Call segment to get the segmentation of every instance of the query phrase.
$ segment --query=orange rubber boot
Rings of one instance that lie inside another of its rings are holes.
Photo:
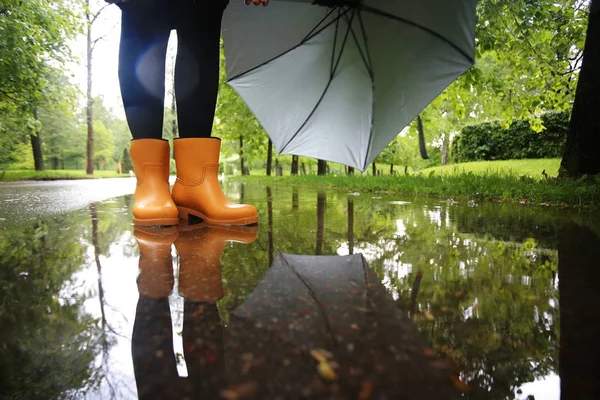
[[[177,209],[171,196],[169,184],[169,173],[170,159],[169,142],[161,139],[137,139],[131,141],[130,152],[134,167],[137,183],[134,196],[135,200],[133,207],[133,222],[137,225],[148,226],[177,225],[179,220]]]
[[[258,223],[257,209],[253,205],[234,204],[224,194],[218,181],[219,158],[221,141],[217,138],[180,138],[174,140],[175,157],[177,168],[177,179],[173,189],[173,199],[179,211],[179,218],[188,219],[190,215],[198,217],[209,224],[218,225],[249,225]]]
[[[189,301],[202,302],[215,302],[224,296],[222,280],[220,259],[222,251],[228,242],[236,242],[248,244],[253,242],[257,238],[258,226],[246,227],[234,227],[212,226],[204,224],[195,225],[180,225],[180,234],[175,243],[175,247],[179,255],[179,294]]]
[[[138,290],[141,295],[156,299],[167,298],[173,289],[174,282],[171,246],[177,238],[179,234],[176,227],[171,227],[163,229],[159,229],[136,226],[134,229],[134,234],[140,250],[139,267],[140,272],[137,280]]]

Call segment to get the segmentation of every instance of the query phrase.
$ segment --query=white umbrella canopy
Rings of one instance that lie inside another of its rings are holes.
[[[266,130],[279,153],[312,157],[344,164],[363,170],[439,93],[474,64],[474,35],[476,19],[476,0],[271,0],[269,7],[248,7],[241,1],[231,1],[222,19],[228,82],[241,96]]]

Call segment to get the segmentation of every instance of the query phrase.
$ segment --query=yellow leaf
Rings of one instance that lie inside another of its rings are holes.
[[[320,361],[317,367],[320,376],[324,379],[331,381],[337,380],[337,376],[335,372],[331,366],[325,361]]]

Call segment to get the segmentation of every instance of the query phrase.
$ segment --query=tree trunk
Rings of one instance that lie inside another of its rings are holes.
[[[304,162],[303,163],[302,161],[301,166],[302,175],[306,176],[307,174],[306,170],[306,166]]]
[[[293,155],[292,158],[291,171],[291,175],[294,176],[298,175],[299,161],[299,156],[295,155]]]
[[[87,12],[86,10],[87,24],[87,49],[86,53],[87,57],[87,90],[86,94],[87,98],[86,114],[87,128],[87,164],[86,173],[91,176],[94,172],[94,140],[93,117],[92,77],[92,16],[90,10],[90,1],[86,0]]]
[[[272,149],[273,145],[271,140],[269,137],[268,141],[267,160],[266,170],[266,174],[267,176],[271,176],[272,168]]]
[[[421,156],[424,159],[429,159],[426,148],[426,145],[424,135],[424,130],[422,120],[419,114],[417,117],[418,136],[419,142],[419,148]]]
[[[445,133],[444,134],[444,138],[442,144],[441,165],[443,165],[443,166],[448,164],[449,144],[449,134]]]
[[[372,175],[375,176],[377,175],[377,169],[376,164],[374,161],[372,164]]]
[[[172,92],[171,104],[172,122],[171,131],[172,137],[173,139],[177,137],[178,136],[177,113],[176,103],[175,86],[175,68],[173,68],[172,79],[173,79]],[[172,60],[172,61],[171,65],[175,66],[175,60]]]
[[[348,216],[347,229],[348,249],[350,255],[354,254],[354,203],[353,199],[349,197],[347,200],[347,210]]]
[[[587,32],[587,38],[583,53],[583,59],[572,112],[569,129],[559,175],[563,177],[579,177],[586,174],[591,175],[600,173],[600,159],[598,152],[600,145],[600,119],[598,115],[600,111],[600,0],[592,0],[590,8],[589,22]]]
[[[597,267],[600,256],[600,239],[595,232],[586,227],[570,224],[560,229],[558,233],[558,284],[560,296],[560,336],[559,369],[561,381],[561,399],[591,399],[599,397],[597,360],[600,356],[598,338],[600,334],[599,313],[596,305],[600,299],[598,288],[600,284],[600,271]]]
[[[354,175],[355,169],[354,167],[348,167],[348,169],[347,174],[350,175]]]
[[[390,164],[390,175],[393,175],[394,173],[394,164]]]
[[[327,173],[327,162],[324,160],[319,159],[318,162],[318,175],[326,175]]]
[[[241,134],[239,137],[239,150],[240,164],[241,174],[243,175],[247,175],[244,163],[244,159],[243,142],[243,137]]]
[[[30,135],[31,142],[33,155],[34,159],[34,166],[36,171],[40,171],[44,170],[44,166],[42,148],[41,142],[40,131],[38,131]],[[36,120],[38,120],[38,116],[37,109],[33,109],[33,115]]]

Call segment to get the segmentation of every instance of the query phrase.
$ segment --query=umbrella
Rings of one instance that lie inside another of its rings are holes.
[[[345,164],[363,170],[439,93],[474,64],[475,0],[273,0],[268,7],[247,7],[240,1],[230,3],[223,17],[223,30],[228,82],[241,96],[266,130],[279,153],[307,156]]]
[[[338,256],[310,256],[279,254],[261,281],[243,303],[231,312],[225,336],[226,370],[231,387],[240,387],[254,383],[253,392],[259,398],[359,398],[387,398],[459,398],[460,392],[452,385],[452,374],[446,365],[433,356],[409,319],[399,311],[394,301],[362,255]]]

